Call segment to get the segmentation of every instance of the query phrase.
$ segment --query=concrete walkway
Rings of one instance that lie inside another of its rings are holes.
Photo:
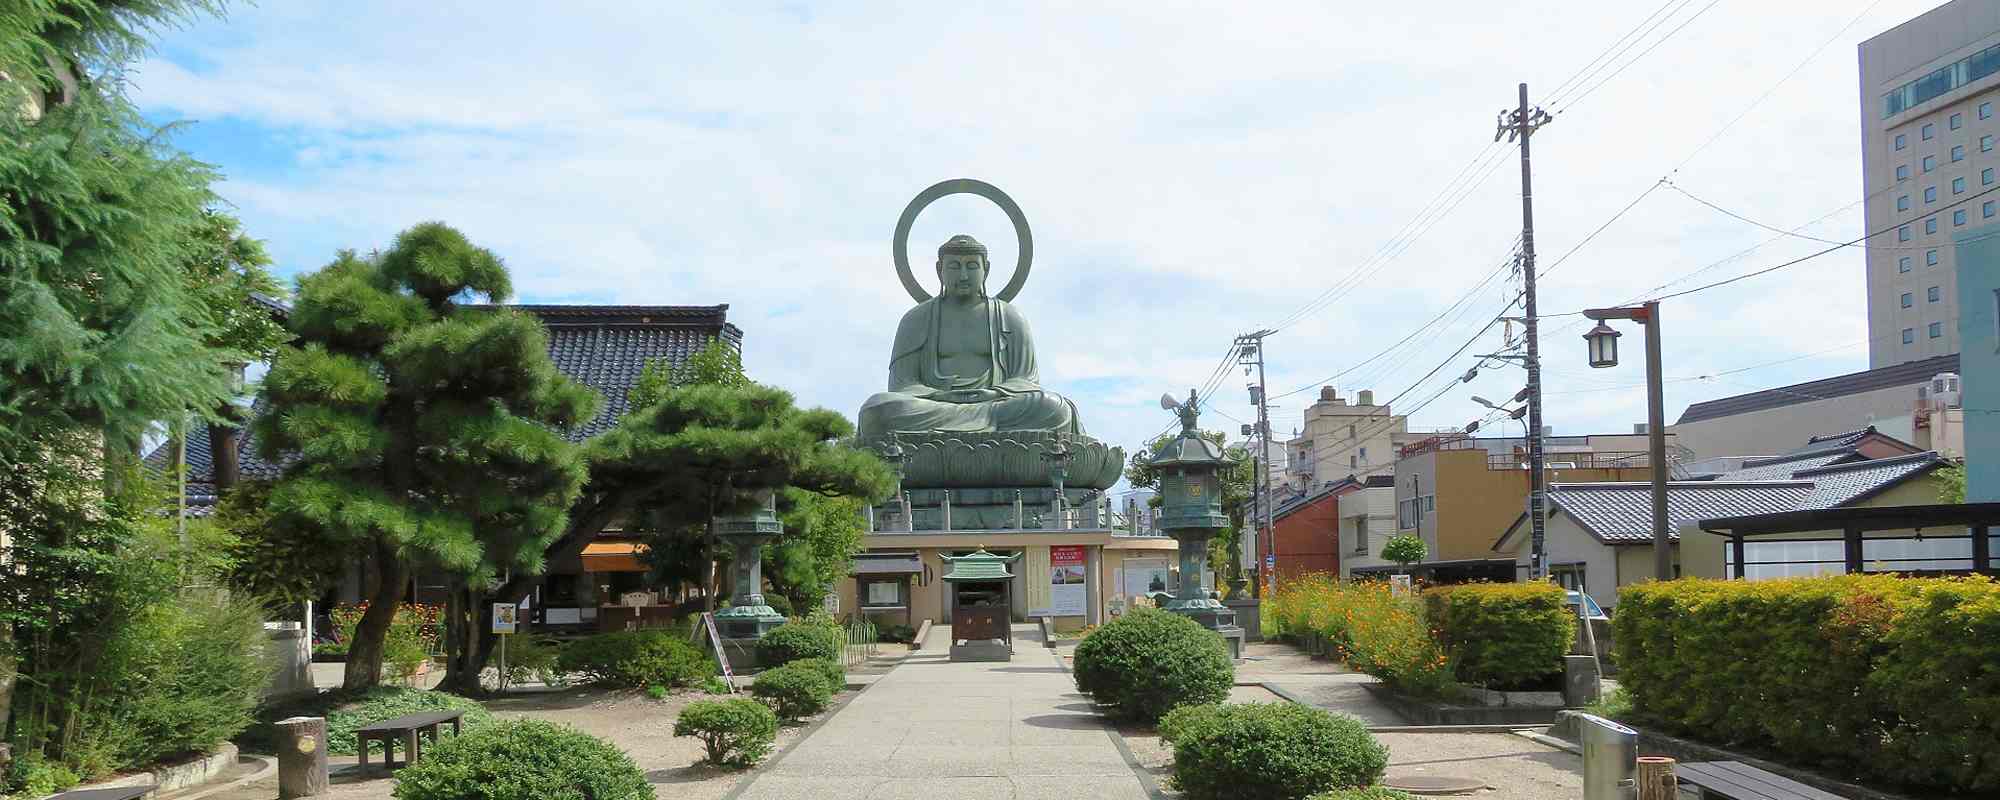
[[[934,628],[923,650],[912,655],[757,774],[732,796],[742,800],[919,798],[923,800],[1001,798],[1028,800],[1038,798],[1143,800],[1149,796],[1106,723],[1076,691],[1072,680],[1029,626],[1016,626],[1013,661],[1006,663],[953,663],[948,660],[949,628]]]

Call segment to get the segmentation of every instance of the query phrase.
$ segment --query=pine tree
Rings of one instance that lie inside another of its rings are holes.
[[[290,326],[298,341],[281,349],[263,385],[270,411],[255,422],[261,443],[292,461],[271,490],[269,509],[276,536],[311,536],[373,563],[378,580],[350,647],[344,686],[357,689],[379,683],[384,637],[413,569],[432,565],[454,574],[449,630],[455,641],[476,643],[484,639],[465,634],[486,611],[482,593],[506,575],[534,574],[542,569],[544,548],[566,530],[568,511],[587,477],[580,451],[558,431],[592,417],[598,397],[560,374],[548,357],[546,335],[538,320],[511,310],[460,305],[473,296],[501,303],[511,294],[508,274],[498,257],[441,223],[424,223],[401,233],[389,250],[372,259],[344,251],[327,267],[302,279]]]

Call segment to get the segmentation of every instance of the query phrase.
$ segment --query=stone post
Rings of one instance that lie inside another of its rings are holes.
[[[330,783],[326,741],[326,720],[321,717],[292,717],[276,723],[280,738],[277,754],[279,765],[279,797],[283,800],[321,796],[328,792]]]
[[[758,552],[763,543],[783,531],[776,516],[774,491],[760,491],[756,508],[749,513],[718,516],[715,520],[717,538],[733,546],[734,593],[731,607],[715,614],[719,633],[726,638],[753,639],[784,623],[786,618],[767,605],[761,591],[761,559]]]

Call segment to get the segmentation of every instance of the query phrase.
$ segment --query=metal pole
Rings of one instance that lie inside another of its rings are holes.
[[[1518,85],[1518,107],[1511,121],[1512,131],[1519,136],[1522,202],[1522,251],[1521,260],[1524,284],[1525,367],[1527,372],[1530,475],[1528,504],[1531,526],[1531,580],[1542,580],[1547,574],[1545,535],[1545,471],[1541,372],[1539,360],[1538,326],[1531,172],[1530,140],[1534,131],[1545,119],[1539,108],[1529,109],[1527,83]]]
[[[1649,458],[1652,468],[1652,533],[1656,579],[1664,581],[1673,579],[1673,561],[1668,504],[1669,465],[1666,460],[1659,311],[1658,301],[1649,301],[1643,304],[1645,316],[1648,408]]]
[[[1254,348],[1257,381],[1253,396],[1257,412],[1257,431],[1256,446],[1260,448],[1252,467],[1262,474],[1253,476],[1257,486],[1254,511],[1262,516],[1261,525],[1257,525],[1257,520],[1250,520],[1254,527],[1260,527],[1272,561],[1269,575],[1264,575],[1260,564],[1260,578],[1253,587],[1253,596],[1261,597],[1266,581],[1275,581],[1278,548],[1273,527],[1271,503],[1271,465],[1269,460],[1271,435],[1268,412],[1268,388],[1265,375],[1264,338],[1274,331],[1266,329],[1237,337],[1236,341],[1239,363],[1244,363],[1243,357],[1247,348]]]

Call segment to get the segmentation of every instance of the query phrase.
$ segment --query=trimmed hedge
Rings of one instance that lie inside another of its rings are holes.
[[[688,704],[676,720],[673,732],[676,737],[685,736],[698,738],[704,745],[706,762],[720,766],[745,767],[753,765],[769,753],[778,728],[778,719],[771,709],[758,701],[746,698],[733,698],[722,700],[704,700]]]
[[[1252,800],[1297,800],[1322,791],[1364,787],[1378,781],[1386,767],[1389,753],[1357,720],[1320,709],[1286,702],[1183,706],[1167,714],[1159,726],[1160,735],[1174,748],[1173,783],[1193,800],[1245,799]]]
[[[1718,744],[1763,749],[1800,766],[1823,768],[1858,779],[1925,788],[1927,793],[2000,791],[2000,759],[1991,748],[2000,738],[2000,598],[2000,585],[1987,578],[1902,578],[1885,574],[1757,581],[1681,580],[1624,587],[1614,622],[1621,684],[1630,696],[1634,715],[1678,734]]]
[[[619,800],[649,800],[655,795],[645,776],[630,757],[611,743],[566,726],[535,720],[511,720],[443,740],[425,751],[423,758],[398,771],[394,795],[397,800]]]
[[[788,622],[768,632],[757,643],[759,664],[764,667],[777,667],[800,659],[819,658],[839,661],[846,639],[844,630],[838,627],[808,622]]]
[[[1185,617],[1155,609],[1138,608],[1088,634],[1074,652],[1074,676],[1077,688],[1118,718],[1151,723],[1178,705],[1218,703],[1226,699],[1233,683],[1234,666],[1222,636]]]
[[[1418,800],[1417,796],[1398,790],[1379,786],[1360,789],[1341,789],[1312,796],[1311,800]]]
[[[1471,584],[1435,587],[1422,592],[1427,619],[1434,634],[1451,658],[1456,678],[1463,683],[1506,689],[1527,688],[1537,680],[1562,671],[1564,655],[1570,650],[1577,622],[1565,604],[1565,590],[1552,583]]]
[[[796,662],[758,673],[750,689],[751,694],[772,703],[777,714],[787,720],[798,720],[824,710],[829,704],[835,690],[824,671],[816,665],[817,660]]]
[[[817,658],[792,661],[792,665],[800,666],[812,669],[825,677],[828,683],[836,693],[846,688],[846,674],[845,667],[838,661],[831,659]]]
[[[582,673],[594,682],[629,688],[646,688],[656,686],[685,688],[700,685],[709,677],[719,673],[711,654],[667,629],[642,629],[598,634],[564,644],[557,659],[557,669],[564,673]]]

